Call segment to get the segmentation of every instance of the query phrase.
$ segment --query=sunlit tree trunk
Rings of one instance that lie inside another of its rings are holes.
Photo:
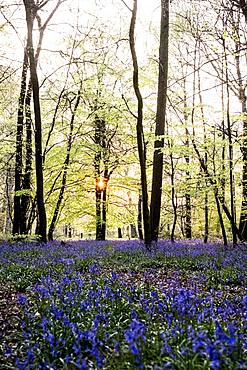
[[[95,128],[94,141],[96,146],[95,150],[96,150],[94,158],[95,185],[95,194],[96,216],[96,240],[105,240],[106,236],[107,212],[107,195],[108,183],[111,173],[109,170],[109,150],[107,142],[106,131],[106,122],[102,119],[96,116],[95,121]]]
[[[101,156],[102,152],[101,143],[102,136],[101,121],[97,116],[95,119],[95,123],[94,142],[96,147],[95,150],[94,163],[95,185],[95,209],[96,215],[95,213],[96,219],[96,240],[101,240],[102,236],[102,228],[101,209],[102,197],[101,176]]]

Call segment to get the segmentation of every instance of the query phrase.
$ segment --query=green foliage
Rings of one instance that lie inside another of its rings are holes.
[[[21,197],[24,196],[31,196],[33,197],[34,192],[30,189],[23,189],[21,190],[15,191],[15,196]]]
[[[33,242],[37,241],[38,242],[40,241],[40,237],[39,235],[31,234],[14,234],[16,235],[11,235],[7,237],[7,242],[15,244],[17,242]]]

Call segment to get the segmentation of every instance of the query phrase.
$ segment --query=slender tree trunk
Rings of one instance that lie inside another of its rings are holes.
[[[240,65],[240,52],[241,46],[237,37],[235,43],[235,62],[238,78],[239,90],[238,97],[241,104],[243,120],[242,144],[241,148],[243,165],[242,172],[242,199],[240,219],[239,228],[241,235],[243,241],[247,241],[247,98],[245,90],[245,86],[242,75]],[[244,1],[242,1],[242,9],[245,13],[246,20],[247,22],[247,3],[244,7]],[[239,22],[237,27],[239,28]]]
[[[23,140],[24,118],[24,105],[26,93],[27,85],[28,58],[27,47],[24,50],[24,56],[22,69],[21,84],[21,88],[19,97],[18,108],[17,126],[16,137],[16,146],[15,169],[15,183],[14,206],[13,229],[13,234],[19,234],[21,231],[21,195],[17,193],[21,191],[22,187],[21,184],[22,180],[23,158]]]
[[[226,51],[225,39],[223,38],[224,59],[225,69],[226,84],[227,100],[227,112],[226,110],[227,118],[227,128],[228,138],[229,160],[229,167],[230,189],[230,201],[231,213],[233,222],[231,222],[232,236],[233,240],[233,244],[236,245],[237,243],[237,235],[235,227],[236,222],[235,205],[235,195],[234,184],[233,169],[234,171],[233,164],[233,151],[232,134],[231,130],[230,113],[230,100],[229,81],[228,68],[229,68],[227,56]]]
[[[121,239],[122,237],[122,231],[121,227],[118,227],[118,238]]]
[[[160,34],[159,63],[158,90],[157,102],[156,121],[155,136],[153,160],[152,188],[151,197],[150,213],[151,233],[152,240],[157,241],[158,238],[160,219],[162,188],[163,166],[163,152],[162,150],[164,146],[164,135],[166,112],[166,106],[168,66],[168,52],[169,30],[169,0],[161,0],[161,11]]]
[[[235,231],[240,240],[242,240],[240,232],[233,220],[232,216],[226,205],[223,201],[221,197],[218,193],[218,187],[216,182],[209,172],[205,165],[204,160],[201,156],[194,140],[192,140],[192,142],[194,149],[196,153],[202,169],[207,177],[210,183],[213,186],[214,190],[215,199],[217,196],[217,198],[220,203],[220,204],[228,219],[235,229]]]
[[[208,198],[208,194],[206,190],[204,198],[204,243],[206,244],[208,242],[209,230],[209,215]],[[207,187],[207,184],[206,185]]]
[[[10,234],[11,232],[12,227],[13,223],[12,214],[13,201],[12,196],[14,185],[14,178],[11,169],[12,168],[8,165],[6,169],[6,177],[5,186],[6,206],[6,211],[5,220],[4,233],[6,234]]]
[[[42,133],[41,112],[40,108],[39,87],[38,77],[37,72],[34,54],[32,34],[33,32],[33,24],[35,16],[36,8],[35,4],[30,0],[23,0],[24,2],[26,13],[26,19],[28,35],[27,40],[29,61],[30,65],[30,72],[32,85],[33,95],[34,112],[35,122],[35,159],[36,181],[37,206],[38,212],[39,223],[38,234],[40,235],[43,242],[47,242],[46,228],[47,230],[46,215],[44,200],[44,194],[43,169],[42,146]]]
[[[62,171],[63,173],[62,178],[62,182],[60,190],[55,209],[54,210],[52,219],[49,228],[48,234],[48,238],[49,240],[53,240],[53,234],[55,230],[56,225],[64,196],[67,180],[67,174],[70,162],[70,158],[71,150],[73,142],[74,122],[75,120],[77,110],[80,103],[82,83],[81,84],[77,94],[77,98],[73,109],[71,118],[70,123],[70,128],[67,145],[67,149],[66,156],[64,162]]]
[[[185,204],[185,236],[188,240],[192,238],[192,216],[191,201],[191,197],[189,189],[190,183],[189,185],[190,177],[190,173],[189,168],[190,164],[189,149],[189,132],[187,127],[186,128],[186,133],[185,131],[186,139],[185,144],[187,152],[185,156],[185,160],[187,168],[186,171],[186,183]],[[187,125],[187,123],[186,122],[186,127]]]
[[[209,172],[208,169],[207,163],[205,163],[205,157],[203,158],[200,153],[197,147],[195,139],[196,136],[195,133],[194,117],[195,111],[195,90],[196,76],[197,56],[197,52],[198,40],[196,40],[196,46],[194,56],[194,65],[193,92],[193,105],[191,117],[191,121],[193,133],[192,138],[192,144],[199,161],[202,169],[204,172],[209,182],[213,187],[216,205],[218,213],[220,225],[221,226],[222,234],[224,245],[227,245],[227,238],[226,234],[220,205],[222,205],[223,210],[226,212],[227,208],[223,202],[220,198],[218,194],[218,185],[215,179],[216,175],[215,170],[214,168],[214,176],[212,177]],[[231,222],[233,221],[230,215]],[[200,84],[200,79],[199,82]]]
[[[106,221],[107,211],[107,183],[105,179],[104,177],[104,179],[106,183],[104,188],[102,192],[102,218],[101,235],[101,240],[105,240],[106,238]]]
[[[241,147],[243,160],[242,179],[242,202],[241,209],[240,222],[239,227],[242,238],[243,241],[247,241],[247,116],[246,101],[246,97],[243,97],[242,106],[242,112],[244,113],[245,117],[243,121],[243,130],[242,149]]]
[[[139,159],[141,175],[141,182],[143,205],[143,215],[144,235],[144,239],[147,249],[150,249],[152,239],[151,235],[150,216],[148,204],[148,191],[147,186],[146,163],[146,150],[143,129],[143,99],[140,91],[139,84],[139,71],[137,57],[135,47],[135,30],[137,10],[137,0],[134,0],[131,20],[129,32],[129,40],[133,66],[133,85],[138,104],[137,122],[136,125],[137,142]]]
[[[175,240],[175,232],[177,220],[177,206],[175,188],[175,170],[173,157],[172,152],[172,146],[171,144],[170,151],[171,170],[171,196],[173,212],[173,221],[171,233],[171,241],[174,242]]]
[[[209,211],[208,192],[207,187],[208,189],[208,181],[206,177],[205,180],[205,184],[206,190],[205,188],[204,205],[204,242],[205,244],[208,242],[209,232]],[[202,106],[201,104],[202,113],[202,117],[204,126],[204,145],[205,149],[204,158],[205,165],[207,171],[208,165],[208,156],[207,141],[206,128],[203,110]]]
[[[101,189],[99,185],[99,179],[97,176],[96,181],[95,189],[96,215],[96,240],[101,240],[102,238],[102,228],[101,211],[101,197],[102,193]]]
[[[192,238],[192,212],[191,205],[190,184],[190,169],[189,171],[190,163],[190,157],[189,153],[190,147],[190,142],[189,138],[190,136],[188,126],[189,117],[188,114],[187,96],[186,87],[186,77],[184,77],[184,84],[183,89],[184,89],[183,93],[184,111],[183,111],[185,130],[185,152],[184,157],[186,165],[186,170],[185,177],[186,181],[185,202],[185,223],[184,228],[185,232],[185,236],[188,240]]]
[[[140,189],[139,188],[138,203],[138,215],[137,219],[138,231],[138,235],[140,240],[143,240],[143,236],[142,221],[142,194]]]
[[[95,179],[96,187],[95,185],[96,207],[96,240],[105,240],[106,236],[106,228],[107,206],[107,189],[108,181],[110,176],[108,168],[109,164],[109,156],[106,137],[106,124],[104,120],[96,116],[95,123],[95,142],[96,146],[95,163]],[[101,171],[103,171],[103,179],[101,177]],[[103,164],[103,170],[101,169]]]
[[[31,106],[31,100],[32,88],[31,81],[29,81],[25,102],[25,114],[26,120],[25,124],[26,130],[26,150],[25,171],[23,176],[22,187],[27,193],[22,194],[21,215],[21,225],[20,230],[22,234],[26,234],[30,231],[27,224],[28,220],[28,211],[30,206],[31,200],[31,183],[32,161],[32,129]]]
[[[103,169],[103,180],[102,201],[102,217],[101,236],[101,240],[105,240],[106,238],[107,215],[107,196],[108,182],[110,177],[109,170],[109,149],[107,145],[106,130],[106,123],[103,119],[102,122],[102,141],[101,145],[102,149]]]
[[[28,212],[30,207],[31,201],[31,180],[33,155],[32,144],[32,122],[31,107],[32,89],[32,85],[31,76],[30,76],[27,89],[25,100],[25,117],[26,141],[25,148],[26,152],[25,169],[23,176],[22,187],[27,192],[22,195],[21,210],[21,234],[26,234],[31,230],[28,226]],[[43,27],[41,25],[41,21],[38,15],[36,13],[36,18],[38,22],[39,30],[39,38],[37,47],[35,55],[35,64],[37,69],[37,65],[41,49],[44,33],[47,23],[47,21]]]
[[[201,85],[200,70],[198,70],[198,90],[200,105],[202,124],[203,122],[203,127],[204,147],[204,161],[206,169],[207,171],[208,169],[208,150],[207,139],[206,124],[203,105],[203,99],[201,89]],[[205,179],[205,185],[204,206],[204,241],[205,245],[208,241],[209,231],[209,215],[208,196],[208,192],[207,187],[208,189],[208,182],[206,177]]]
[[[220,196],[222,200],[222,202],[225,202],[226,181],[226,131],[225,112],[225,99],[224,88],[224,84],[222,84],[221,98],[222,112],[222,138],[223,144],[222,142],[221,162],[222,162],[221,167],[220,183],[221,187],[220,192]],[[224,80],[224,61],[222,61],[222,80]]]
[[[94,159],[95,182],[95,198],[96,226],[96,240],[101,240],[102,236],[102,224],[101,211],[102,193],[102,189],[100,185],[101,169],[101,159],[102,151],[101,142],[102,138],[101,121],[97,116],[95,119],[95,127],[94,140],[96,147],[96,151]]]
[[[218,194],[218,190],[219,189],[215,188],[214,192],[216,204],[219,220],[220,225],[222,234],[223,240],[224,245],[227,246],[228,242],[227,241],[227,237],[226,233],[223,219],[221,210],[219,198]]]
[[[31,233],[34,222],[37,217],[37,199],[36,194],[35,196],[32,200],[30,207],[30,210],[27,221],[27,229],[29,233],[30,231]]]

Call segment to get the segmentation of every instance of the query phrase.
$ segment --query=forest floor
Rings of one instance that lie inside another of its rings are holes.
[[[199,241],[181,241],[174,243],[161,240],[150,254],[139,241],[114,241],[98,242],[94,241],[54,242],[45,244],[31,243],[2,243],[0,249],[0,369],[156,369],[247,369],[247,279],[246,270],[247,250],[246,246],[229,247],[225,248],[219,243],[205,245]]]

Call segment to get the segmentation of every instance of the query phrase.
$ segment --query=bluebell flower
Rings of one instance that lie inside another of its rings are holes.
[[[18,295],[18,300],[21,306],[22,304],[22,306],[26,305],[28,300],[26,296],[24,295]]]
[[[135,342],[132,342],[134,343],[130,345],[130,349],[133,354],[137,355],[141,352],[140,351],[137,346]]]
[[[55,339],[54,334],[50,331],[49,330],[43,334],[43,338],[49,343],[51,347],[55,345]]]
[[[150,294],[152,298],[157,299],[158,299],[158,295],[157,291],[151,291],[151,293]]]
[[[87,360],[85,359],[83,359],[81,365],[80,370],[87,370],[88,368],[87,364]]]
[[[117,280],[118,276],[116,273],[117,272],[112,271],[111,276],[112,280],[115,281]]]
[[[5,349],[4,356],[7,358],[11,356],[13,352],[13,351],[8,345]]]
[[[99,271],[98,265],[96,263],[92,263],[94,264],[89,265],[88,269],[91,274],[97,274]]]

